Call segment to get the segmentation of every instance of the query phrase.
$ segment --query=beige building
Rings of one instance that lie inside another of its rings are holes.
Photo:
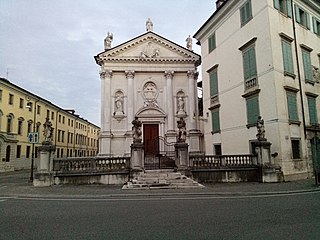
[[[54,129],[53,136],[53,143],[56,147],[55,158],[89,156],[95,156],[98,152],[98,137],[100,133],[100,128],[77,115],[74,110],[65,110],[53,104],[47,100],[28,91],[10,82],[6,79],[0,77],[0,171],[5,171],[23,169],[27,169],[31,167],[32,154],[34,158],[36,166],[39,159],[38,148],[43,140],[43,124],[48,117]]]
[[[109,33],[105,41],[105,50],[97,55],[95,59],[100,68],[101,86],[101,121],[100,154],[108,156],[130,156],[130,146],[133,142],[132,133],[132,121],[137,117],[142,123],[142,141],[144,145],[145,159],[148,155],[152,158],[159,154],[160,139],[170,143],[176,142],[178,132],[177,121],[182,117],[186,123],[187,133],[186,137],[190,153],[197,153],[201,150],[200,143],[201,134],[199,128],[197,102],[197,67],[200,63],[200,56],[192,51],[191,38],[187,38],[187,46],[183,47],[153,32],[153,25],[150,19],[146,23],[147,32],[115,47],[111,47],[113,35]]]
[[[255,148],[253,144],[257,133],[256,125],[259,115],[264,119],[266,139],[272,143],[271,150],[275,162],[281,166],[286,180],[308,177],[312,176],[313,168],[320,166],[320,130],[319,126],[320,110],[320,86],[319,82],[320,46],[320,2],[316,0],[221,0],[217,2],[217,9],[212,15],[194,35],[201,45],[203,90],[204,115],[208,120],[204,127],[204,134],[206,154],[240,154],[253,153]]]

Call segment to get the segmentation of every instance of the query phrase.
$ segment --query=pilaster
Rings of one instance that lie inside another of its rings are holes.
[[[127,84],[128,93],[127,91],[128,100],[127,119],[127,130],[131,132],[132,122],[134,119],[134,89],[133,82],[135,74],[135,72],[131,70],[129,71],[125,71],[125,73],[127,80]]]
[[[173,99],[173,84],[172,84],[174,72],[174,71],[169,70],[171,71],[165,71],[164,75],[165,75],[166,80],[167,84],[167,105],[168,121],[168,125],[167,132],[175,132],[174,129],[174,118]]]

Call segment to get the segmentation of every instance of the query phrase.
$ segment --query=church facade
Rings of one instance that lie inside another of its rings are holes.
[[[169,143],[176,142],[178,132],[177,121],[182,118],[185,122],[187,131],[186,140],[189,146],[189,153],[197,153],[201,151],[201,134],[198,119],[197,79],[198,75],[197,68],[201,62],[201,57],[192,51],[191,37],[187,39],[187,46],[183,47],[153,32],[152,22],[149,18],[146,24],[147,32],[118,46],[110,47],[114,36],[109,33],[105,40],[105,50],[94,57],[100,67],[101,89],[101,132],[99,142],[100,155],[113,157],[120,156],[130,156],[130,147],[133,141],[132,128],[132,123],[136,118],[141,121],[142,139],[145,152],[157,154],[158,149],[149,149],[160,145],[147,144],[162,139]]]

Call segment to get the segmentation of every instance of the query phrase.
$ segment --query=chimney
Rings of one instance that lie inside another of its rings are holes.
[[[216,9],[219,9],[221,5],[226,1],[224,0],[217,0],[216,3]]]

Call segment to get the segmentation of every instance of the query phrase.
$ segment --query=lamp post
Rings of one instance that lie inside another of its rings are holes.
[[[33,172],[34,164],[35,146],[36,141],[39,138],[35,139],[36,121],[36,103],[40,100],[36,100],[34,103],[34,107],[33,112],[34,110],[33,121],[33,130],[32,134],[33,134],[31,142],[32,144],[31,162],[31,166],[30,177],[29,182],[33,182]],[[32,102],[28,102],[27,106],[26,106],[27,108],[32,110],[32,105],[29,104]],[[30,133],[27,135],[30,136]],[[30,142],[30,138],[29,136],[29,140]]]

